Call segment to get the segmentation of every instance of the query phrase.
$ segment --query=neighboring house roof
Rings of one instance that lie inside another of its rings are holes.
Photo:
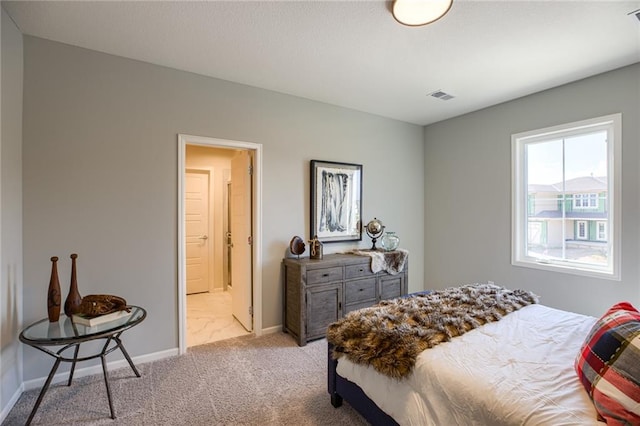
[[[529,184],[528,187],[528,192],[531,193],[535,193],[554,192],[558,192],[557,188],[553,185],[549,184]]]
[[[598,177],[592,176],[586,176],[565,180],[564,191],[568,193],[586,193],[607,191],[607,176],[602,176]],[[563,192],[563,187],[562,182],[552,184],[530,184],[528,187],[529,193],[550,192],[554,192],[559,193]]]
[[[565,212],[565,219],[582,220],[580,219],[589,220],[594,220],[601,219],[606,220],[608,216],[606,212]],[[562,212],[559,210],[543,210],[532,216],[528,216],[531,218],[549,219],[562,218]]]

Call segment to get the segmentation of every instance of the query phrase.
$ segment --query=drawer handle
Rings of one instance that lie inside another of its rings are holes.
[[[330,276],[328,275],[330,274],[326,273],[322,275],[324,276],[322,277],[325,277]]]
[[[361,268],[360,270],[359,268],[359,272],[363,272],[365,270]]]
[[[365,290],[362,288],[359,289],[360,293],[361,292]]]

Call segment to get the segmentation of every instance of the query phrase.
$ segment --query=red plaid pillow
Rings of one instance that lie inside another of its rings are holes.
[[[575,368],[578,376],[593,402],[600,417],[610,425],[640,425],[640,312],[627,302],[621,302],[609,309],[605,315],[596,322],[584,343],[575,361]]]

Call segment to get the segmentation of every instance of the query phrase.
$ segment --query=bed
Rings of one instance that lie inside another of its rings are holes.
[[[332,404],[337,409],[345,400],[373,425],[605,425],[590,395],[576,373],[576,356],[584,350],[585,338],[590,337],[598,323],[597,318],[558,310],[539,304],[534,300],[487,322],[445,339],[418,353],[409,372],[400,374],[384,371],[389,361],[380,369],[371,358],[362,362],[362,357],[351,356],[349,345],[338,338],[353,331],[345,331],[343,321],[329,327],[328,385]],[[636,370],[628,392],[640,399],[640,386]],[[640,342],[640,314],[634,314],[636,343]],[[631,424],[640,424],[640,411],[631,414]],[[631,410],[640,409],[640,401],[631,401]],[[608,424],[625,424],[613,422],[608,418]]]

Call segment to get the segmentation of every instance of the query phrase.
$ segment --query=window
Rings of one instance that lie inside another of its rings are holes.
[[[606,227],[607,223],[605,222],[601,221],[597,222],[597,240],[602,241],[606,241],[607,239],[607,229]]]
[[[587,194],[573,194],[573,207],[576,208],[590,209],[594,209],[598,207],[598,194],[594,193]]]
[[[512,135],[512,265],[620,280],[620,213],[621,113]]]

